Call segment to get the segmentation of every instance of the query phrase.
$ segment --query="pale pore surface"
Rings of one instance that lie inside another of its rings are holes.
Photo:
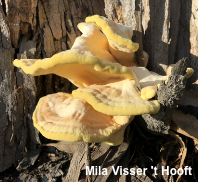
[[[129,122],[129,118],[124,116],[120,116],[114,117],[101,113],[97,111],[90,105],[84,100],[76,99],[70,95],[65,93],[58,93],[52,94],[41,98],[33,115],[34,126],[41,132],[41,134],[47,138],[55,140],[75,141],[98,142],[106,141],[112,134],[121,130],[121,126]],[[112,145],[114,142],[112,139]]]
[[[90,104],[98,111],[109,115],[138,115],[142,114],[149,113],[153,114],[159,111],[160,106],[157,100],[150,101],[144,100],[142,99],[140,94],[137,90],[135,86],[135,81],[133,80],[124,80],[119,82],[103,85],[92,85],[86,88],[80,88],[72,92],[72,95],[77,98],[84,99]]]
[[[94,27],[100,29],[106,36],[108,40],[111,54],[117,59],[119,63],[125,66],[133,66],[137,65],[135,60],[135,56],[134,52],[138,50],[139,46],[139,44],[137,43],[133,43],[131,40],[133,33],[133,32],[132,28],[115,22],[104,17],[96,15],[93,15],[95,16],[87,17],[85,21]]]
[[[144,67],[129,67],[133,70],[137,77],[139,81],[140,85],[142,89],[141,90],[141,98],[147,100],[155,96],[157,92],[156,90],[157,90],[156,86],[162,82],[163,80],[167,80],[169,75],[171,74],[171,70],[174,65],[170,65],[167,70],[167,75],[165,76],[160,75],[154,72],[150,71]],[[191,68],[187,68],[186,73],[186,77],[188,78],[193,74],[194,70]],[[160,65],[164,67],[166,66],[162,65]]]
[[[143,88],[149,86],[153,86],[161,83],[162,80],[165,80],[169,77],[167,76],[163,76],[158,74],[154,72],[149,71],[147,68],[143,67],[139,67],[133,66],[135,67],[130,67],[134,72],[138,78],[141,88]]]
[[[153,98],[157,93],[157,85],[161,83],[163,79],[164,80],[167,80],[168,76],[162,76],[154,72],[149,71],[147,68],[143,67],[139,67],[133,66],[135,67],[129,67],[133,70],[137,77],[139,81],[141,88],[141,98],[145,100],[147,100]]]
[[[82,50],[89,51],[95,56],[101,59],[103,59],[112,62],[117,62],[116,60],[110,53],[108,41],[105,35],[98,29],[97,29],[86,23],[79,23],[78,26],[79,29],[83,34],[75,40],[74,44],[71,49],[77,49]]]

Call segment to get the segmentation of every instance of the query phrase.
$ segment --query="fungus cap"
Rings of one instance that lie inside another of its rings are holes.
[[[135,116],[133,115],[131,116],[114,116],[115,120],[121,125],[121,129],[110,136],[105,142],[110,145],[119,145],[123,142],[124,138],[124,134],[127,127],[134,118]]]
[[[117,59],[119,63],[125,66],[133,66],[137,65],[136,61],[135,60],[135,56],[134,52],[138,50],[140,44],[132,42],[131,40],[133,33],[133,32],[132,28],[115,22],[106,18],[102,16],[97,15],[93,15],[95,16],[87,17],[85,21],[87,23],[100,30],[105,34],[108,40],[111,54]]]
[[[141,98],[145,100],[148,100],[152,98],[157,94],[157,90],[156,86],[148,86],[141,89]]]
[[[18,67],[23,69],[26,74],[30,74],[36,76],[50,74],[54,73],[60,76],[68,79],[74,84],[79,87],[86,87],[93,84],[105,84],[126,79],[133,79],[133,75],[132,71],[128,68],[117,63],[112,63],[108,61],[98,58],[91,53],[91,52],[78,49],[73,49],[56,54],[50,58],[43,59],[41,60],[27,59],[15,60],[13,64]]]
[[[132,28],[115,22],[106,18],[102,16],[96,15],[92,15],[94,16],[88,17],[85,20],[86,23],[90,24],[96,28],[97,28],[103,32],[106,36],[109,41],[110,46],[114,47],[114,46],[118,49],[123,51],[124,52],[134,52],[138,50],[139,46],[139,44],[138,43],[134,43],[130,40],[133,34],[133,32]]]
[[[117,145],[122,143],[123,132],[119,133],[123,125],[129,123],[129,116],[117,116],[115,117],[104,114],[97,111],[90,105],[84,100],[72,98],[71,94],[61,93],[57,93],[48,95],[40,99],[35,111],[33,115],[34,126],[41,132],[41,134],[47,138],[55,140],[71,141],[75,141],[96,142],[109,141],[109,137],[117,132],[119,135],[119,143],[117,140],[111,139],[111,145]]]
[[[80,23],[78,24],[78,28],[83,34],[79,37],[77,37],[71,49],[78,49],[88,51],[92,53],[92,54],[100,59],[101,59],[112,62],[117,63],[116,59],[112,56],[110,52],[109,47],[108,41],[105,35],[99,30],[86,23]]]
[[[193,69],[188,67],[186,71],[186,78],[190,78],[194,72],[194,70]]]
[[[92,85],[86,88],[77,88],[79,89],[73,91],[72,94],[75,98],[85,99],[88,103],[92,105],[94,109],[100,112],[110,115],[137,115],[144,114],[148,113],[153,114],[158,112],[160,108],[160,105],[157,100],[148,101],[142,99],[140,94],[137,90],[135,86],[135,81],[133,80],[124,80],[122,81],[121,81],[104,85]]]
[[[28,59],[14,60],[14,65],[20,68],[22,68],[25,73],[30,74],[36,76],[49,74],[53,73],[65,78],[69,79],[72,83],[79,87],[84,87],[88,86],[92,84],[105,84],[125,79],[133,79],[133,74],[131,70],[117,63],[115,59],[109,52],[108,42],[106,38],[103,33],[91,26],[85,23],[80,23],[78,26],[83,34],[75,40],[74,44],[70,50],[64,51],[54,55],[50,58],[42,59]]]

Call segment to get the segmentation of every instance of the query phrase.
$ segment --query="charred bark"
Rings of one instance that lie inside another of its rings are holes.
[[[183,95],[185,88],[187,80],[186,76],[185,76],[188,63],[189,59],[187,58],[183,58],[183,59],[177,62],[172,69],[171,74],[166,82],[164,81],[161,83],[157,92],[157,98],[160,104],[160,109],[158,113],[154,114],[143,114],[142,117],[144,119],[139,118],[140,125],[151,132],[159,135],[168,134],[168,132],[170,128],[171,120],[173,112],[177,104],[177,101],[181,99]]]

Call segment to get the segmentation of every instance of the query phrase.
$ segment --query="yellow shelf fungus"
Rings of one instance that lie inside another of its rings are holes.
[[[134,52],[138,50],[139,46],[139,44],[137,43],[133,43],[130,39],[132,38],[133,32],[132,28],[115,22],[106,18],[102,16],[96,15],[92,16],[85,19],[85,22],[100,30],[106,35],[108,40],[109,40],[109,44],[118,48],[124,52]]]
[[[148,86],[141,89],[141,98],[144,100],[148,100],[152,98],[157,94],[157,90],[156,86]]]
[[[118,145],[122,143],[125,130],[128,124],[133,120],[134,116],[148,113],[153,114],[159,111],[160,105],[157,100],[148,100],[156,95],[155,85],[165,77],[150,72],[145,68],[131,66],[137,65],[135,60],[134,53],[139,47],[138,43],[133,43],[131,39],[133,32],[131,28],[114,22],[103,17],[96,15],[85,19],[87,23],[81,23],[77,25],[82,35],[76,39],[71,49],[54,55],[50,58],[42,59],[29,59],[15,60],[14,65],[23,69],[24,72],[35,76],[50,74],[55,74],[68,79],[79,88],[71,94],[61,93],[52,94],[41,98],[38,103],[33,115],[33,122],[35,127],[47,138],[55,140],[72,141],[99,142],[104,141],[111,145]],[[134,75],[139,80],[141,88],[141,93],[136,89]],[[144,52],[145,62],[145,67],[148,61],[148,55]]]
[[[118,82],[112,83],[105,85],[92,85],[86,88],[77,88],[79,89],[73,91],[72,94],[75,98],[83,99],[93,106],[93,108],[100,112],[110,115],[139,115],[148,113],[153,114],[158,112],[160,108],[160,105],[157,100],[148,101],[142,99],[140,94],[137,90],[135,86],[135,81],[133,80],[124,80]]]
[[[95,16],[87,17],[85,21],[85,22],[102,31],[106,36],[109,42],[109,46],[111,54],[117,59],[119,63],[125,66],[136,66],[137,64],[135,60],[135,56],[134,52],[138,50],[140,44],[132,42],[131,40],[133,33],[133,32],[132,28],[115,22],[104,17],[97,15],[93,15]]]
[[[110,52],[109,47],[108,41],[105,35],[99,30],[86,23],[80,23],[78,24],[78,28],[83,34],[79,37],[77,37],[72,48],[73,49],[78,49],[88,51],[92,53],[92,54],[100,59],[101,59],[115,63],[118,63],[116,59],[114,58]]]
[[[106,141],[112,145],[118,145],[122,143],[123,139],[123,135],[122,126],[126,127],[129,122],[130,117],[126,116],[111,116],[101,113],[97,111],[89,104],[84,100],[72,98],[71,94],[61,93],[57,93],[55,94],[51,94],[41,98],[34,112],[33,117],[34,125],[41,133],[41,134],[47,138],[55,140],[76,141],[95,142],[99,142]],[[112,137],[116,133],[116,138]]]
[[[13,64],[18,67],[23,69],[26,74],[30,74],[36,76],[50,74],[54,73],[60,76],[68,79],[74,84],[79,87],[86,87],[93,84],[105,84],[118,81],[125,79],[133,79],[133,75],[132,71],[128,68],[117,63],[115,58],[109,53],[109,49],[107,40],[105,36],[97,29],[85,23],[80,23],[78,26],[83,33],[82,35],[75,40],[74,44],[70,50],[64,51],[56,54],[50,58],[34,60],[35,59],[27,59],[15,60]]]
[[[121,129],[110,136],[105,142],[110,145],[115,146],[115,145],[119,145],[123,142],[124,138],[124,134],[125,130],[130,123],[134,118],[136,116],[132,115],[134,116],[114,116],[115,119],[117,123],[121,125]]]
[[[133,73],[129,68],[122,66],[117,63],[112,63],[98,58],[91,53],[86,51],[80,52],[82,51],[77,49],[73,49],[67,51],[56,54],[50,58],[39,60],[23,59],[14,61],[14,65],[18,67],[23,69],[26,74],[30,74],[36,76],[49,74],[53,73],[57,75],[68,79],[74,84],[79,87],[86,87],[93,84],[105,84],[118,81],[125,79],[133,79]]]

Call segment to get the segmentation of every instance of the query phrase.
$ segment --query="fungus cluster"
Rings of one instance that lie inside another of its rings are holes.
[[[134,52],[138,50],[139,45],[131,41],[133,33],[131,28],[112,21],[97,15],[86,18],[85,23],[78,24],[78,28],[83,34],[76,39],[71,49],[54,55],[50,58],[36,60],[32,59],[23,59],[14,61],[14,65],[23,69],[24,72],[35,76],[50,74],[55,74],[68,79],[79,88],[70,94],[64,93],[55,93],[41,98],[34,112],[33,117],[34,126],[40,131],[42,135],[49,139],[58,140],[71,141],[100,142],[104,141],[111,145],[118,145],[122,143],[125,129],[135,116],[147,113],[153,114],[159,112],[160,106],[157,100],[148,100],[156,96],[156,86],[162,80],[167,79],[167,76],[158,75],[149,71],[144,67],[137,67]],[[137,77],[141,88],[141,92],[136,88],[135,77]],[[148,56],[144,52],[145,67],[148,61]]]

